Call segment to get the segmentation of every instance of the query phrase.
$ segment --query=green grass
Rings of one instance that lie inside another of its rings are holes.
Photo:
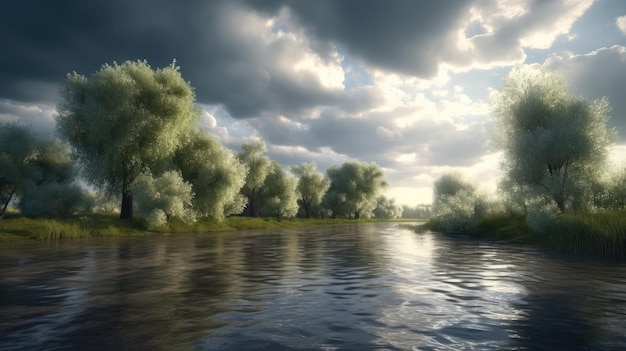
[[[137,222],[120,220],[117,216],[110,215],[97,215],[86,217],[79,217],[64,219],[33,219],[24,217],[17,215],[12,215],[0,220],[0,241],[33,240],[73,239],[80,238],[102,236],[121,236],[146,234]]]
[[[610,213],[568,213],[561,216],[556,222],[551,225],[547,235],[551,246],[567,254],[579,256],[595,257],[599,257],[611,259],[626,259],[626,213],[622,212],[612,212]]]
[[[48,240],[108,236],[130,236],[169,233],[199,233],[256,229],[264,230],[282,228],[364,223],[375,222],[380,220],[362,219],[358,220],[340,219],[283,219],[279,221],[274,218],[229,217],[222,221],[208,220],[202,220],[192,224],[188,224],[175,220],[168,224],[151,230],[144,229],[140,221],[121,220],[116,215],[94,215],[63,219],[32,219],[13,214],[0,221],[0,241],[39,240]]]
[[[483,218],[475,230],[465,233],[466,235],[479,238],[517,242],[533,244],[549,247],[566,254],[574,256],[625,260],[626,256],[626,212],[612,212],[610,213],[567,213],[560,216],[550,225],[546,233],[534,233],[527,224],[523,215],[508,213],[501,213],[489,214]],[[432,222],[428,222],[422,226],[418,226],[415,231],[435,230]]]
[[[496,240],[502,240],[518,242],[535,242],[536,240],[532,231],[526,223],[524,216],[518,214],[508,213],[493,213],[485,216],[478,225],[476,229],[469,233],[472,236],[476,236]]]

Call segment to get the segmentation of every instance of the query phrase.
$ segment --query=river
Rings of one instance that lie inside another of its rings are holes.
[[[220,233],[8,243],[0,243],[0,350],[402,350],[626,350],[626,264],[572,259],[560,256],[535,247],[451,237],[435,233],[417,234],[401,223],[378,223],[269,231],[248,231]]]

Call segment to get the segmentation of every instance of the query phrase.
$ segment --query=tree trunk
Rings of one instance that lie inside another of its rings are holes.
[[[125,190],[122,194],[122,199],[121,208],[120,219],[132,219],[133,217],[133,206],[132,195],[130,191],[131,190]]]
[[[258,201],[256,192],[254,192],[248,195],[248,203],[250,211],[250,216],[256,218],[260,217],[259,216],[258,205]]]
[[[360,219],[360,213],[359,211],[355,211],[354,215],[354,219]]]
[[[305,213],[306,218],[311,218],[311,214],[310,203],[303,199],[302,201],[304,205]]]
[[[17,186],[14,186],[5,203],[0,214],[0,220],[2,219],[14,194],[16,190]]]

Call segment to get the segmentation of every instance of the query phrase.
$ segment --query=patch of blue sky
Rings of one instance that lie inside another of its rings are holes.
[[[341,64],[344,71],[345,80],[344,81],[344,85],[346,90],[362,86],[369,86],[374,84],[373,80],[367,69],[358,59],[354,59],[344,50],[343,50],[338,46],[336,46],[337,51],[341,56],[343,58]]]

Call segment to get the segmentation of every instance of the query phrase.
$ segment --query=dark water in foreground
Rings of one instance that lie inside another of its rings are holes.
[[[585,262],[552,256],[534,248],[451,238],[429,233],[419,235],[398,224],[374,224],[263,232],[251,232],[192,235],[7,244],[0,245],[0,350],[419,350],[626,350],[626,264]]]

